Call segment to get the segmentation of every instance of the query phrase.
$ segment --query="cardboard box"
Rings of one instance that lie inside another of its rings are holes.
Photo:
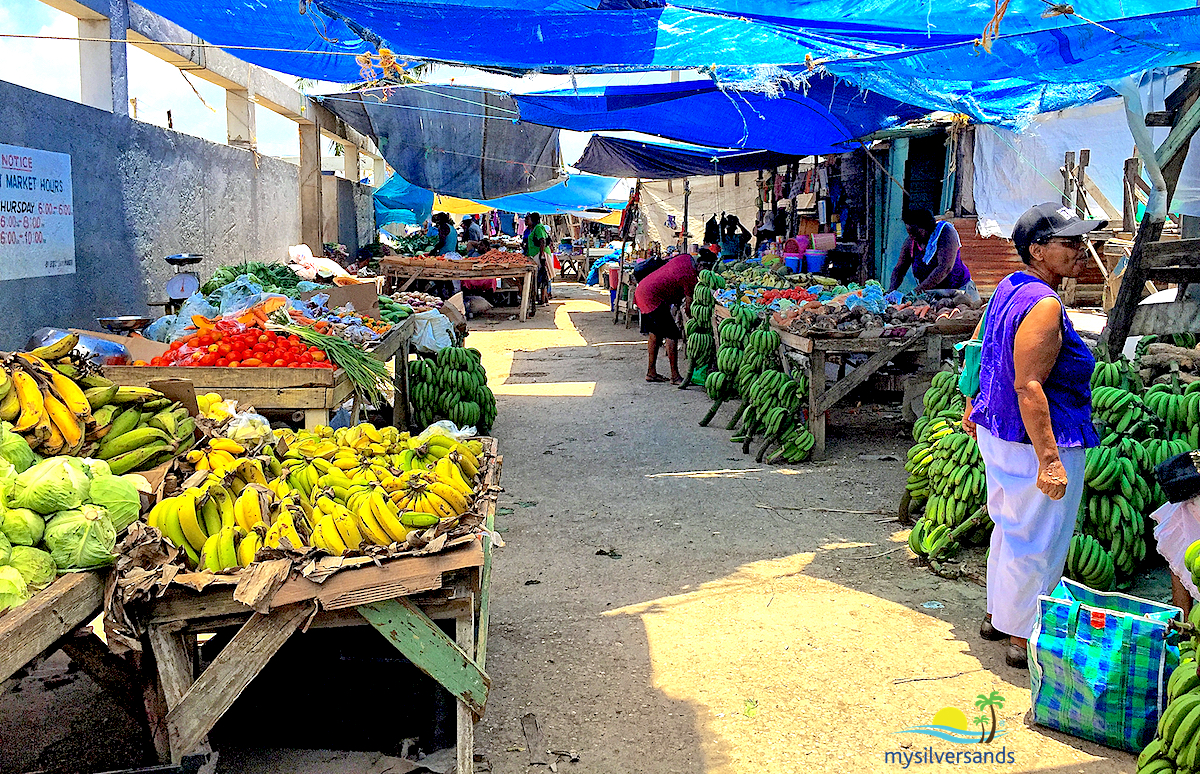
[[[308,300],[317,294],[328,294],[329,298],[327,306],[331,309],[348,304],[353,304],[355,311],[375,319],[380,319],[378,285],[373,282],[368,282],[342,286],[331,286],[300,294],[302,300]]]

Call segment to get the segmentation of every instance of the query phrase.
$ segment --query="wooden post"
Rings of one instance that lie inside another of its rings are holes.
[[[826,422],[825,410],[820,408],[826,384],[825,366],[826,362],[826,351],[815,346],[810,354],[809,419],[809,428],[814,437],[814,443],[812,451],[812,459],[817,461],[825,459],[825,444]]]
[[[1069,151],[1064,154],[1064,164],[1061,171],[1063,184],[1061,198],[1062,204],[1066,207],[1074,207],[1075,159],[1075,152]]]
[[[1138,201],[1136,193],[1137,189],[1135,181],[1140,178],[1140,159],[1133,157],[1125,160],[1124,164],[1123,193],[1122,230],[1130,234],[1136,234],[1137,228],[1137,220],[1136,216]]]
[[[682,251],[687,252],[689,248],[688,239],[689,211],[690,183],[689,178],[684,178],[684,192],[682,222]]]
[[[1075,172],[1075,199],[1074,206],[1080,218],[1088,219],[1089,208],[1086,199],[1087,194],[1086,187],[1086,168],[1090,160],[1090,149],[1080,149]]]
[[[460,698],[457,702],[457,732],[456,755],[458,772],[474,772],[473,756],[473,729],[475,717],[471,706]],[[456,631],[456,644],[464,653],[473,655],[475,651],[475,632],[474,603],[472,599],[466,613],[455,619]]]
[[[1127,263],[1116,302],[1108,317],[1108,323],[1101,335],[1101,343],[1106,346],[1111,356],[1120,355],[1129,334],[1135,312],[1148,278],[1142,257],[1147,245],[1160,239],[1166,219],[1148,211],[1139,227],[1132,251]],[[1188,153],[1190,141],[1200,124],[1200,81],[1192,71],[1182,87],[1168,97],[1168,101],[1178,105],[1174,127],[1156,154],[1166,186],[1166,203],[1168,207],[1174,194],[1182,168]]]

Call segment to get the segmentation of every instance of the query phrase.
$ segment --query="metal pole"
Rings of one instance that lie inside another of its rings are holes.
[[[690,182],[688,178],[684,178],[684,195],[682,225],[682,251],[686,253],[689,249],[688,238],[689,205],[690,191]]]

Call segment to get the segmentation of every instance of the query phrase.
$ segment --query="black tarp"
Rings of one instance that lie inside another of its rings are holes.
[[[676,179],[684,177],[728,174],[774,168],[795,162],[799,157],[767,151],[734,151],[710,149],[691,146],[653,143],[598,135],[593,135],[581,158],[574,166],[582,171],[613,177],[633,177],[645,179]]]

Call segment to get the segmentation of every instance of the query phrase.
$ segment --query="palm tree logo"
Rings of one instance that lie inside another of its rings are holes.
[[[988,722],[987,716],[983,715],[977,715],[972,721],[973,725],[977,724],[981,726],[981,734],[979,743],[984,743],[986,732],[986,725]]]
[[[986,709],[990,710],[991,720],[991,727],[986,739],[982,739],[982,732],[981,734],[981,743],[989,743],[994,739],[997,728],[997,724],[996,709],[1003,709],[1005,700],[1003,696],[995,690],[988,694],[978,694],[974,706],[982,712]],[[980,722],[981,718],[976,718],[975,722]]]

